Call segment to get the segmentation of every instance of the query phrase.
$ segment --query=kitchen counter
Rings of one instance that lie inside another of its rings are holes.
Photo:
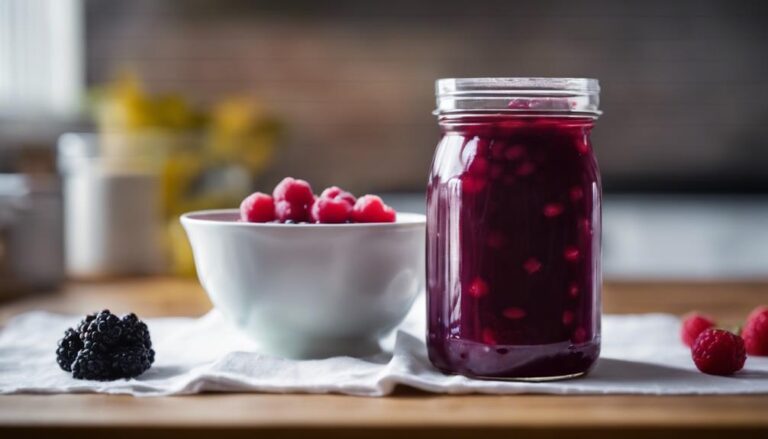
[[[410,432],[419,437],[563,437],[570,439],[584,437],[678,437],[693,433],[698,437],[721,437],[729,432],[744,437],[768,437],[768,396],[570,396],[530,395],[500,396],[471,395],[459,396],[435,395],[400,387],[393,397],[371,398],[330,395],[216,394],[177,397],[147,398],[87,394],[75,395],[18,395],[0,396],[0,437],[82,437],[84,433],[115,437],[218,437],[254,437],[255,433],[288,437],[310,434],[316,437],[381,437]],[[62,291],[0,304],[0,325],[16,313],[36,309],[81,315],[99,308],[108,308],[117,313],[135,311],[142,317],[175,316],[200,316],[210,309],[211,304],[196,281],[167,278],[71,284]],[[768,282],[650,283],[622,282],[605,284],[604,307],[607,313],[669,312],[681,314],[693,309],[715,313],[726,324],[736,324],[757,303],[768,303]]]

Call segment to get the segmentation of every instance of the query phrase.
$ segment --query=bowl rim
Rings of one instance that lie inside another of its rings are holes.
[[[257,223],[226,220],[207,219],[196,217],[201,215],[220,214],[239,214],[239,209],[232,208],[230,209],[214,209],[191,211],[180,215],[179,219],[182,224],[189,224],[212,225],[232,227],[245,227],[267,229],[335,229],[388,228],[421,227],[426,225],[426,215],[418,213],[406,212],[397,212],[397,222],[391,223],[355,223],[333,224],[304,223],[294,224],[272,223]]]

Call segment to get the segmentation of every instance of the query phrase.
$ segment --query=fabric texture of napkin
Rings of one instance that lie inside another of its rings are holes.
[[[675,316],[660,314],[632,315],[608,315],[603,318],[603,347],[599,364],[587,377],[565,381],[538,383],[475,380],[460,376],[448,376],[437,371],[428,360],[424,340],[424,298],[418,301],[405,321],[384,344],[386,352],[367,358],[337,357],[319,360],[291,360],[258,354],[251,341],[233,327],[215,310],[200,318],[167,318],[147,319],[156,353],[156,361],[152,368],[136,379],[105,382],[77,380],[59,368],[55,360],[56,344],[66,328],[77,324],[79,317],[33,312],[14,317],[0,332],[0,393],[58,393],[91,392],[142,396],[181,395],[210,391],[221,392],[333,393],[369,396],[389,395],[397,385],[405,385],[431,392],[456,394],[465,393],[513,394],[520,393],[565,394],[748,394],[768,393],[768,357],[749,357],[743,371],[731,377],[708,376],[697,371],[691,359],[689,350],[678,341],[679,321]]]

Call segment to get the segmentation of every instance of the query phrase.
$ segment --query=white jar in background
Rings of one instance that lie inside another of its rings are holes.
[[[61,136],[58,143],[59,167],[63,177],[65,240],[65,259],[67,275],[77,278],[91,278],[161,273],[165,268],[160,191],[160,179],[152,158],[131,149],[130,145],[120,145],[120,137],[94,134],[68,133]]]

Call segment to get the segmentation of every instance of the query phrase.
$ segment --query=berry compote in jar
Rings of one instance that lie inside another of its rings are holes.
[[[428,351],[431,362],[444,372],[480,378],[535,380],[563,379],[584,375],[595,363],[600,351],[601,273],[600,263],[601,203],[600,177],[589,134],[600,112],[598,108],[599,88],[597,80],[564,78],[465,78],[437,80],[437,116],[442,136],[434,156],[427,193],[427,255]]]

